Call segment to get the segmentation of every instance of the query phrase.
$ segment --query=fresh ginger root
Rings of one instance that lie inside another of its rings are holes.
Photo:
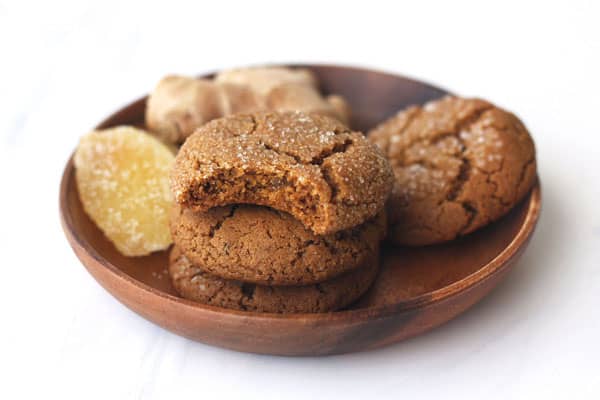
[[[315,77],[308,69],[295,69],[280,67],[259,67],[255,68],[244,68],[228,70],[220,72],[215,78],[215,82],[248,86],[256,93],[260,96],[266,96],[275,87],[286,84],[294,84],[313,88],[317,91],[318,85]]]
[[[293,110],[307,112],[312,112],[333,117],[345,123],[348,123],[349,117],[349,107],[344,98],[337,95],[331,95],[325,98],[313,87],[306,86],[293,83],[288,83],[277,86],[271,89],[265,97],[264,102],[265,107],[270,110],[281,111],[288,111]]]
[[[197,127],[212,119],[220,117],[227,111],[233,108],[229,103],[230,92],[210,80],[176,76],[167,76],[161,80],[152,94],[148,97],[146,112],[146,127],[163,140],[170,143],[181,143]],[[239,100],[241,96],[236,92],[235,98]],[[250,102],[255,101],[251,96]]]
[[[146,111],[146,127],[163,140],[170,143],[181,144],[198,127],[213,119],[233,114],[262,110],[289,111],[293,110],[318,113],[334,117],[347,124],[349,117],[349,107],[342,97],[334,95],[324,98],[318,91],[316,79],[312,73],[305,69],[273,68],[250,68],[225,71],[218,74],[214,80],[175,76],[168,76],[162,79],[148,99]]]

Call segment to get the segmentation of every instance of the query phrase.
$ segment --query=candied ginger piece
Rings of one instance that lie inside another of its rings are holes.
[[[91,132],[81,139],[75,154],[76,179],[81,200],[86,212],[96,224],[123,255],[130,256],[140,256],[168,248],[172,241],[168,224],[169,211],[172,205],[172,197],[169,184],[169,175],[175,157],[170,149],[158,140],[143,130],[126,126],[121,126],[109,129]]]

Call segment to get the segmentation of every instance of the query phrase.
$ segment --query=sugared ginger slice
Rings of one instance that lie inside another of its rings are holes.
[[[168,216],[172,203],[172,197],[169,186],[169,174],[175,157],[170,149],[145,131],[132,127],[122,126],[104,130],[92,132],[82,138],[75,154],[76,178],[80,197],[86,212],[123,255],[130,256],[143,256],[155,251],[166,249],[172,243],[168,225]]]

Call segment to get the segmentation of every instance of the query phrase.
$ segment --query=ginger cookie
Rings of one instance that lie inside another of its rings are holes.
[[[528,193],[536,178],[535,148],[531,137],[522,122],[514,115],[483,100],[446,97],[425,105],[409,107],[378,126],[369,133],[369,139],[380,147],[389,159],[395,174],[395,185],[387,207],[389,223],[388,239],[397,244],[410,245],[424,245],[447,241],[471,232],[503,216]]]
[[[386,219],[383,213],[356,227],[323,236],[315,235],[290,215],[267,207],[250,205],[232,205],[210,209],[206,212],[197,212],[175,205],[171,217],[171,231],[174,241],[191,262],[202,267],[203,271],[224,279],[230,279],[266,285],[307,285],[327,280],[364,264],[379,247],[379,243],[385,235]]]
[[[213,207],[234,204],[253,204],[266,206],[289,213],[316,234],[327,234],[357,226],[378,214],[382,209],[393,185],[392,169],[382,152],[359,132],[353,132],[334,118],[298,112],[260,112],[255,114],[237,115],[212,121],[200,128],[188,138],[177,155],[171,181],[175,201],[196,211],[206,211]]]
[[[232,280],[225,280],[209,274],[191,263],[176,245],[170,252],[169,273],[175,289],[183,297],[201,303],[224,308],[248,311],[278,313],[310,313],[334,311],[349,305],[366,292],[376,277],[379,267],[379,259],[378,252],[372,253],[363,266],[327,281],[312,285],[298,286],[264,286]]]

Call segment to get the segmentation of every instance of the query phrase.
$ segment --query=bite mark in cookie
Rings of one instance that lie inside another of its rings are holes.
[[[184,144],[177,156],[172,181],[172,188],[177,202],[196,211],[205,211],[213,207],[239,203],[263,205],[289,213],[317,234],[326,234],[360,225],[380,212],[393,185],[393,173],[384,155],[359,132],[353,132],[335,119],[314,114],[261,112],[247,115],[239,115],[212,121],[196,131]]]

